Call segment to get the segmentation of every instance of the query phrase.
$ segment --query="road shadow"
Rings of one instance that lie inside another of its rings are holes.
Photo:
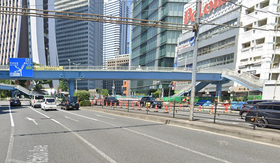
[[[94,131],[111,130],[121,129],[128,128],[146,127],[155,126],[159,126],[159,125],[161,126],[166,124],[158,124],[156,123],[154,124],[139,125],[127,126],[114,127],[100,128],[94,128],[90,129],[76,130],[68,131],[68,130],[63,131],[51,132],[35,133],[27,134],[17,134],[13,136],[16,137],[29,136],[40,135],[44,135],[55,134],[70,133],[74,132],[76,133],[83,132]]]
[[[7,105],[1,105],[0,108],[0,116],[2,114],[6,114],[10,113],[9,108],[11,106]],[[20,106],[13,106],[15,107],[11,107],[11,113],[16,113],[16,110],[20,109],[24,109]]]

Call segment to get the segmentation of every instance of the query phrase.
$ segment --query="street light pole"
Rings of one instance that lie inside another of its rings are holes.
[[[191,97],[191,107],[189,116],[189,120],[192,121],[194,120],[194,111],[195,93],[196,80],[197,66],[197,60],[198,44],[199,30],[200,14],[196,14],[196,22],[195,26],[196,26],[194,39],[195,39],[194,43],[193,58],[192,75],[192,80]],[[196,3],[196,13],[200,13],[200,8],[201,0],[197,0]]]
[[[72,60],[68,59],[69,63],[69,70],[71,65],[70,64],[70,61]]]
[[[76,65],[76,70],[77,68],[77,66],[81,64],[82,63],[74,63],[72,64]],[[76,80],[76,93],[77,91],[77,78]]]

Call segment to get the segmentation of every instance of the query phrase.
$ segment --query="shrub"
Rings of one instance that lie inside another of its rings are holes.
[[[91,106],[91,104],[90,100],[85,100],[83,101],[82,101],[78,104],[81,106]]]
[[[78,101],[82,101],[89,100],[90,94],[88,91],[78,91],[80,92],[75,92],[74,95],[75,96],[77,97]]]

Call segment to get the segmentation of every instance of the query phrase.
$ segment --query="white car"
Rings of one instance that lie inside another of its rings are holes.
[[[57,110],[56,100],[53,98],[45,98],[43,103],[41,103],[41,106],[42,110]]]

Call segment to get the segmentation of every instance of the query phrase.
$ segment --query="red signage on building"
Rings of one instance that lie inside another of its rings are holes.
[[[202,3],[201,1],[200,10],[200,18],[203,15],[210,13],[213,9],[215,9],[219,7],[228,1],[231,1],[229,0],[212,0],[210,1],[203,6],[202,7]],[[195,21],[196,11],[194,10],[193,12],[192,8],[190,8],[185,11],[185,15],[184,24],[186,24],[190,21],[191,22]]]

